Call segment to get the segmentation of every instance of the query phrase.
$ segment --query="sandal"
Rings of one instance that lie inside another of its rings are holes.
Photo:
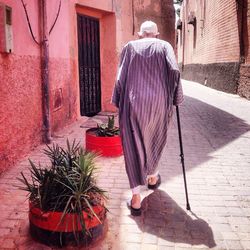
[[[154,185],[148,184],[148,189],[150,189],[154,190],[158,188],[160,186],[161,182],[161,177],[159,173],[158,175],[158,179],[156,183]]]
[[[141,214],[141,207],[139,208],[133,208],[131,204],[131,200],[129,200],[128,202],[127,200],[127,205],[131,212],[131,215],[134,216],[140,216]]]

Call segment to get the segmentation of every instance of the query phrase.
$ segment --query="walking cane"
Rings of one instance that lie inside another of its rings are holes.
[[[180,154],[182,166],[184,181],[185,190],[186,198],[186,208],[187,210],[191,210],[189,202],[188,195],[186,179],[185,169],[184,160],[184,156],[182,140],[181,129],[180,123],[179,108],[180,107],[176,106],[177,121],[178,129],[179,140],[180,148]]]

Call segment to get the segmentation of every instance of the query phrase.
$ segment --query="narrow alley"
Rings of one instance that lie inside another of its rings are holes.
[[[236,95],[226,93],[211,89],[196,83],[183,80],[185,99],[180,111],[188,189],[191,212],[186,210],[185,196],[182,171],[179,154],[179,145],[176,121],[174,116],[170,131],[167,145],[160,164],[162,183],[159,189],[155,191],[144,189],[142,194],[144,198],[142,202],[143,215],[139,217],[131,217],[125,201],[131,197],[124,165],[123,157],[113,158],[99,158],[97,163],[100,169],[97,183],[108,192],[109,199],[107,205],[109,210],[107,224],[107,233],[105,238],[97,243],[92,249],[113,250],[125,249],[164,250],[173,249],[177,250],[192,249],[250,249],[250,126],[250,102]],[[19,176],[21,171],[28,174],[29,163],[28,158],[36,162],[47,162],[41,151],[46,145],[41,145],[7,171],[0,178],[0,249],[39,250],[52,248],[36,243],[29,235],[28,202],[25,192],[18,189],[19,181],[15,178]],[[99,115],[92,118],[83,117],[71,125],[59,131],[52,141],[64,145],[67,137],[71,142],[75,137],[84,145],[85,137],[84,132],[88,126],[104,118]]]

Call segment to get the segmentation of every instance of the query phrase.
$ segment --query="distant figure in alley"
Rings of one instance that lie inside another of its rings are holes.
[[[179,71],[174,52],[172,46],[167,42],[157,38],[159,34],[157,26],[153,21],[146,21],[140,26],[139,40],[131,41],[126,44],[123,49],[121,55],[118,73],[112,97],[112,102],[119,110],[119,123],[123,147],[126,170],[132,192],[132,198],[129,205],[132,215],[137,216],[141,214],[141,208],[140,185],[147,185],[149,189],[157,189],[161,182],[161,178],[157,168],[164,147],[166,143],[168,127],[173,111],[173,105],[179,105],[183,100],[183,95]]]

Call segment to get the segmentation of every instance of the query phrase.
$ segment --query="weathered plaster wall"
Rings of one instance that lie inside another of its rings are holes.
[[[238,90],[238,94],[249,99],[250,99],[250,0],[245,0],[240,2],[244,3],[243,4],[243,26],[242,24],[243,46],[244,60],[241,65],[240,70],[239,85]]]
[[[147,20],[151,20],[157,23],[160,34],[159,38],[169,41],[172,45],[173,46],[175,46],[175,33],[174,29],[175,25],[175,12],[173,4],[173,0],[145,0],[143,1],[137,0],[134,1],[135,9],[135,32],[139,31],[139,30],[141,23]]]
[[[74,75],[75,71],[72,67],[75,65],[74,58],[72,55],[72,47],[70,43],[70,25],[71,27],[70,17],[72,14],[69,10],[69,1],[62,1],[62,4],[59,16],[55,26],[49,37],[49,46],[50,58],[49,62],[50,72],[51,106],[52,132],[66,125],[72,121],[77,119],[79,115],[79,112],[77,108],[78,97],[78,91],[77,80]],[[48,26],[50,28],[54,21],[57,13],[59,1],[57,0],[50,0],[48,7]]]
[[[245,18],[243,30],[244,40],[244,44],[245,60],[245,64],[250,65],[250,0],[245,0],[244,3],[244,18]]]
[[[185,65],[184,70],[182,73],[182,77],[191,81],[195,81],[204,84],[204,85],[231,93],[237,93],[237,85],[239,73],[240,66],[238,62],[232,62],[230,63],[222,63],[200,64],[189,64]],[[180,67],[181,69],[181,64]]]
[[[42,117],[41,108],[40,63],[39,58],[32,56],[10,55],[5,57],[0,55],[0,65],[2,73],[0,75],[1,82],[0,87],[0,135],[0,173],[7,168],[20,156],[30,151],[30,149],[39,144],[41,140]]]
[[[250,99],[250,64],[242,64],[240,68],[240,76],[239,81],[238,94],[242,96],[243,97],[247,97],[245,98]]]
[[[33,41],[28,31],[24,13],[22,9],[21,2],[17,2],[13,0],[0,1],[13,8],[13,21],[14,51],[10,54],[6,54],[0,53],[0,104],[0,115],[1,119],[0,126],[0,173],[6,169],[22,155],[30,151],[30,149],[37,145],[41,142],[42,117],[41,102],[41,83],[40,60],[40,49]],[[28,6],[35,34],[39,39],[38,24],[38,19],[36,13],[38,9],[35,2],[32,1]]]
[[[175,12],[173,4],[173,0],[132,0],[128,1],[114,1],[113,9],[116,14],[117,38],[117,50],[120,51],[123,45],[125,45],[128,41],[133,40],[138,38],[137,32],[139,31],[141,23],[147,20],[151,20],[157,23],[160,34],[159,38],[165,40],[169,41],[174,47],[175,43]]]
[[[102,60],[101,64],[102,68],[101,67],[102,77],[102,110],[104,111],[108,111],[113,110],[113,106],[110,103],[111,97],[116,75],[118,59],[116,48],[116,39],[115,39],[117,31],[116,32],[115,20],[115,16],[114,14],[105,15],[102,21],[103,37],[103,43],[101,44],[102,48],[101,53],[101,60]]]
[[[41,71],[41,53],[40,46],[33,41],[30,33],[21,1],[9,0],[0,1],[11,7],[13,12],[13,35],[14,51],[10,54],[0,53],[0,77],[1,81],[0,88],[0,115],[1,119],[0,128],[0,173],[6,169],[16,161],[20,157],[24,155],[37,145],[41,143],[43,130]],[[64,126],[77,118],[78,114],[77,109],[77,88],[72,69],[74,68],[75,63],[70,54],[70,49],[69,42],[70,38],[69,19],[68,3],[62,0],[62,6],[58,20],[49,38],[50,63],[50,99],[52,132]],[[27,1],[27,9],[34,34],[37,40],[40,41],[40,31],[39,8],[38,1]],[[56,16],[59,1],[52,0],[48,2],[48,26],[50,28]]]

